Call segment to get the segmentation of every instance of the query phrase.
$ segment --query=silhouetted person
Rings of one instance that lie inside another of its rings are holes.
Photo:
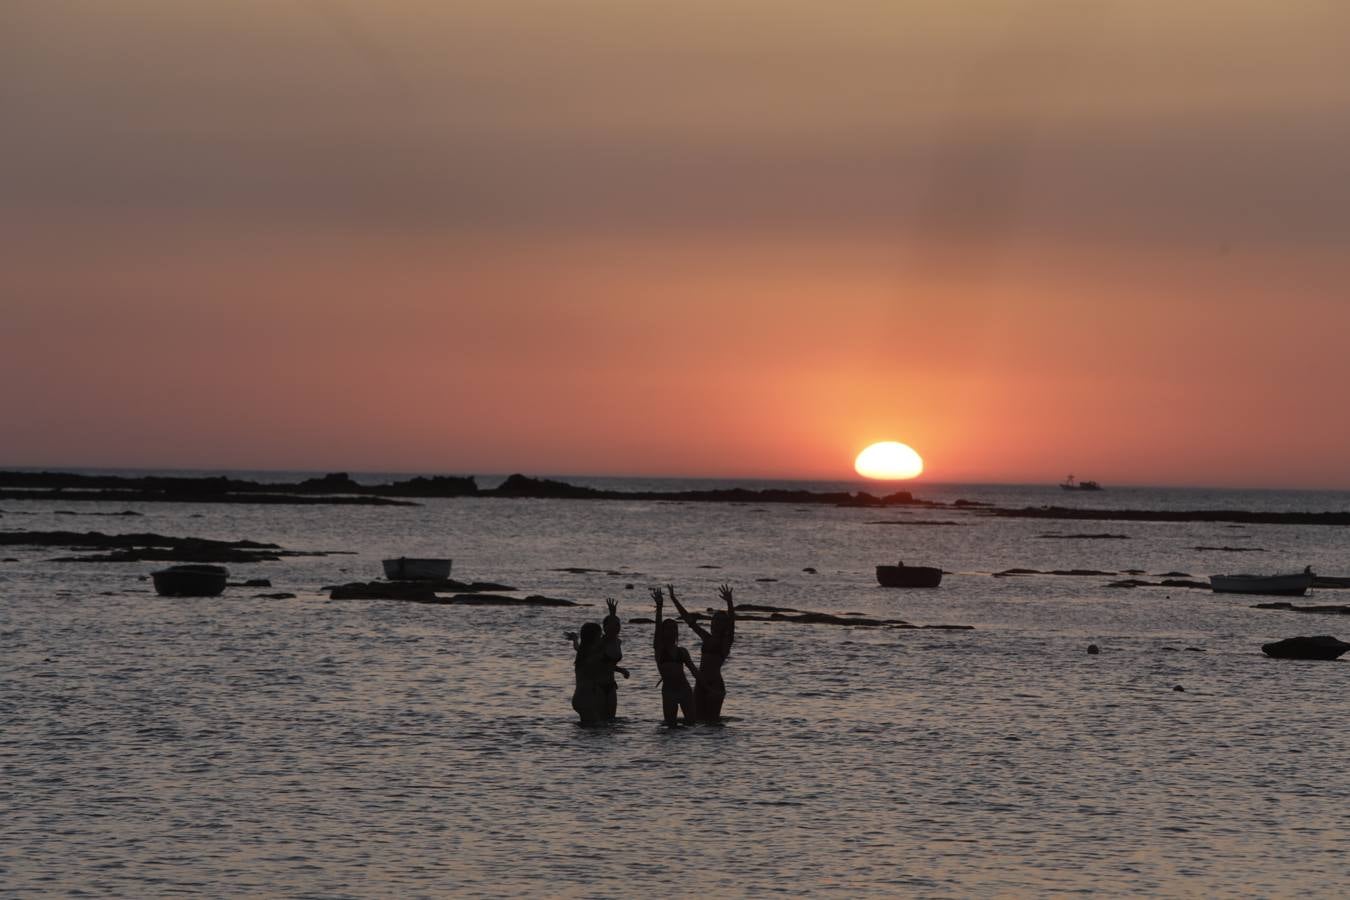
[[[605,698],[605,708],[606,718],[612,720],[617,717],[617,683],[614,676],[616,672],[623,675],[626,680],[629,676],[628,670],[618,665],[622,658],[621,642],[620,637],[621,621],[617,615],[617,601],[607,598],[606,602],[609,612],[603,620],[602,653],[606,665],[601,684]]]
[[[721,671],[730,653],[735,636],[735,612],[732,589],[724,583],[719,589],[719,596],[726,604],[727,610],[714,612],[708,630],[701,627],[696,618],[687,611],[678,600],[672,586],[667,586],[670,596],[681,617],[702,640],[701,655],[695,691],[695,706],[699,722],[719,722],[726,690]]]
[[[576,683],[572,700],[572,706],[579,716],[582,724],[592,724],[604,721],[606,714],[604,687],[603,682],[610,667],[604,656],[602,629],[598,624],[592,622],[582,625],[579,636],[574,632],[566,632],[565,636],[571,641],[576,651],[574,664]]]
[[[678,644],[678,623],[672,619],[662,619],[663,597],[661,588],[652,588],[651,593],[655,603],[655,624],[653,644],[657,666],[661,676],[663,714],[666,725],[673,726],[678,724],[678,714],[682,712],[686,725],[695,722],[694,694],[684,675],[684,669],[688,669],[697,681],[698,674],[687,651]]]

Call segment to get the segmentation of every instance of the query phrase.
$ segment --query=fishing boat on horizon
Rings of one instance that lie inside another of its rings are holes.
[[[1060,487],[1066,490],[1099,491],[1104,489],[1097,481],[1091,480],[1076,481],[1074,474],[1069,474],[1064,482],[1060,483]]]

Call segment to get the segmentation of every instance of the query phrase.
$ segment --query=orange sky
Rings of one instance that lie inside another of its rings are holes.
[[[902,439],[925,455],[928,481],[1048,481],[1072,472],[1106,482],[1350,487],[1350,430],[1336,402],[1350,379],[1350,253],[1350,15],[1331,4],[996,3],[708,4],[343,2],[74,4],[82,11],[22,0],[0,9],[1,206],[0,329],[0,465],[280,468],[850,478],[853,454],[873,440]]]

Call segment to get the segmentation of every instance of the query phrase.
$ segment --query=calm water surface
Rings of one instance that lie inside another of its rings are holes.
[[[860,510],[823,507],[462,499],[402,508],[133,505],[140,519],[59,515],[57,503],[4,502],[0,528],[128,531],[277,541],[292,549],[353,550],[353,554],[230,567],[234,578],[266,577],[296,600],[256,600],[247,588],[210,600],[159,599],[143,578],[156,564],[50,563],[65,551],[3,547],[0,581],[0,888],[19,896],[267,893],[299,896],[482,895],[904,894],[938,896],[1078,893],[1261,896],[1338,892],[1350,870],[1350,742],[1344,723],[1350,665],[1270,661],[1258,645],[1295,634],[1346,633],[1344,619],[1251,609],[1246,599],[1169,588],[1108,589],[1109,577],[991,577],[1009,567],[1208,573],[1301,569],[1350,576],[1350,543],[1343,528],[1172,523],[997,521],[945,510]],[[595,730],[578,727],[569,706],[572,655],[560,632],[602,617],[604,596],[620,597],[623,618],[651,615],[646,587],[673,581],[696,606],[710,605],[724,579],[744,602],[975,626],[975,631],[875,630],[744,621],[728,669],[728,724],[664,729],[647,624],[624,627],[631,680],[620,684],[620,723]],[[460,608],[326,599],[322,585],[377,576],[383,555],[454,555],[456,577],[502,580],[526,590],[596,604],[586,609]],[[1347,510],[1346,494],[1137,492],[1094,494],[1091,505]],[[871,567],[900,557],[950,571],[937,591],[886,591],[876,586]],[[1089,503],[1089,497],[1033,488],[967,488],[958,495],[1019,505]],[[1048,540],[1046,532],[1128,534],[1113,540]],[[120,511],[126,504],[80,504],[74,513]],[[1350,592],[1325,592],[1313,602],[1350,603]],[[954,487],[918,494],[955,500]]]

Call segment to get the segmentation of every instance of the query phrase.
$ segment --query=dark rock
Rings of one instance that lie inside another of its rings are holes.
[[[1190,574],[1183,572],[1171,571],[1173,572],[1161,573],[1155,577],[1166,578],[1174,578],[1189,579],[1195,577]]]
[[[1192,646],[1189,646],[1183,649],[1187,652],[1207,652],[1202,648]]]
[[[1350,614],[1350,606],[1338,605],[1314,605],[1298,606],[1288,602],[1272,602],[1256,604],[1250,608],[1261,609],[1273,609],[1305,613],[1339,615],[1345,615]]]
[[[775,582],[779,579],[769,577],[764,577],[755,579],[756,582]]]
[[[1001,517],[1069,520],[1183,522],[1230,522],[1246,524],[1281,524],[1350,525],[1350,512],[1307,513],[1303,512],[1269,512],[1209,510],[1176,511],[1076,508],[1042,506],[1017,508],[989,508],[985,514]]]
[[[865,523],[871,525],[900,526],[964,526],[974,524],[969,522],[960,522],[948,520],[931,520],[907,519],[905,520],[877,520]]]
[[[1294,637],[1262,645],[1262,650],[1266,655],[1276,658],[1311,660],[1335,660],[1350,649],[1350,644],[1328,635]]]
[[[609,499],[687,502],[830,504],[851,507],[873,507],[895,505],[935,506],[939,504],[916,500],[909,492],[898,492],[879,498],[864,492],[857,493],[775,489],[755,490],[742,488],[684,491],[617,491],[582,487],[555,480],[533,478],[514,473],[497,488],[478,492],[481,497],[605,500]]]
[[[902,625],[909,624],[901,620],[884,620],[864,618],[852,618],[825,613],[811,612],[796,614],[773,613],[769,619],[773,621],[783,621],[804,624],[823,624],[868,627],[876,627],[890,625]]]
[[[639,625],[654,624],[654,619],[645,617],[635,617],[628,620],[628,624]]]
[[[1267,552],[1264,548],[1221,546],[1223,547],[1199,546],[1191,548],[1196,551],[1219,552],[1231,552],[1235,553],[1246,552]]]
[[[418,476],[406,481],[366,488],[368,492],[386,496],[429,498],[475,496],[480,493],[474,477],[440,476],[424,477]]]
[[[1090,644],[1087,648],[1087,653],[1091,655],[1096,655],[1100,653],[1100,649],[1098,645],[1094,644]]]
[[[406,582],[373,581],[324,586],[321,590],[330,591],[339,591],[346,596],[333,599],[350,599],[359,596],[378,597],[387,597],[402,599],[401,592],[422,595],[439,592],[444,593],[455,592],[464,593],[511,592],[517,589],[510,586],[488,582],[477,582],[467,583],[451,579]]]
[[[1038,538],[1047,539],[1067,539],[1090,540],[1110,540],[1129,539],[1129,535],[1109,533],[1056,533],[1039,534]]]
[[[1211,585],[1206,582],[1178,579],[1164,579],[1159,586],[1207,590],[1211,590]]]
[[[433,602],[437,599],[433,588],[422,583],[412,582],[372,582],[333,586],[328,589],[332,600],[381,599]]]
[[[0,532],[0,545],[54,546],[80,550],[106,549],[113,551],[106,554],[57,558],[57,562],[91,562],[171,561],[195,563],[245,563],[277,560],[284,557],[325,556],[329,552],[285,550],[276,544],[244,540],[226,541],[185,537],[173,537],[150,533],[107,535],[100,532]]]
[[[735,605],[738,613],[743,612],[773,612],[796,613],[803,612],[800,610],[784,607],[768,605],[745,603],[739,603]]]
[[[362,486],[351,480],[346,472],[340,473],[330,473],[318,478],[306,479],[295,486],[298,491],[309,491],[321,493],[362,493]]]
[[[250,579],[242,582],[232,582],[227,585],[230,587],[272,587],[271,581],[267,579]]]
[[[1184,692],[1185,688],[1180,685],[1175,685],[1172,690],[1175,692]]]
[[[634,588],[634,584],[632,583],[627,583],[623,586],[625,590],[633,590]]]
[[[523,607],[527,606],[560,607],[575,607],[583,605],[574,601],[537,595],[532,595],[522,598],[512,598],[486,594],[461,594],[448,598],[448,602],[457,605],[484,606],[510,606]]]
[[[281,592],[275,593],[266,593],[253,595],[255,599],[267,599],[276,600],[293,599],[297,596],[293,593]]]
[[[813,567],[806,567],[802,569],[802,573],[813,574],[817,574],[817,569]]]
[[[702,569],[718,569],[722,568],[720,565],[703,564],[696,567]]]

